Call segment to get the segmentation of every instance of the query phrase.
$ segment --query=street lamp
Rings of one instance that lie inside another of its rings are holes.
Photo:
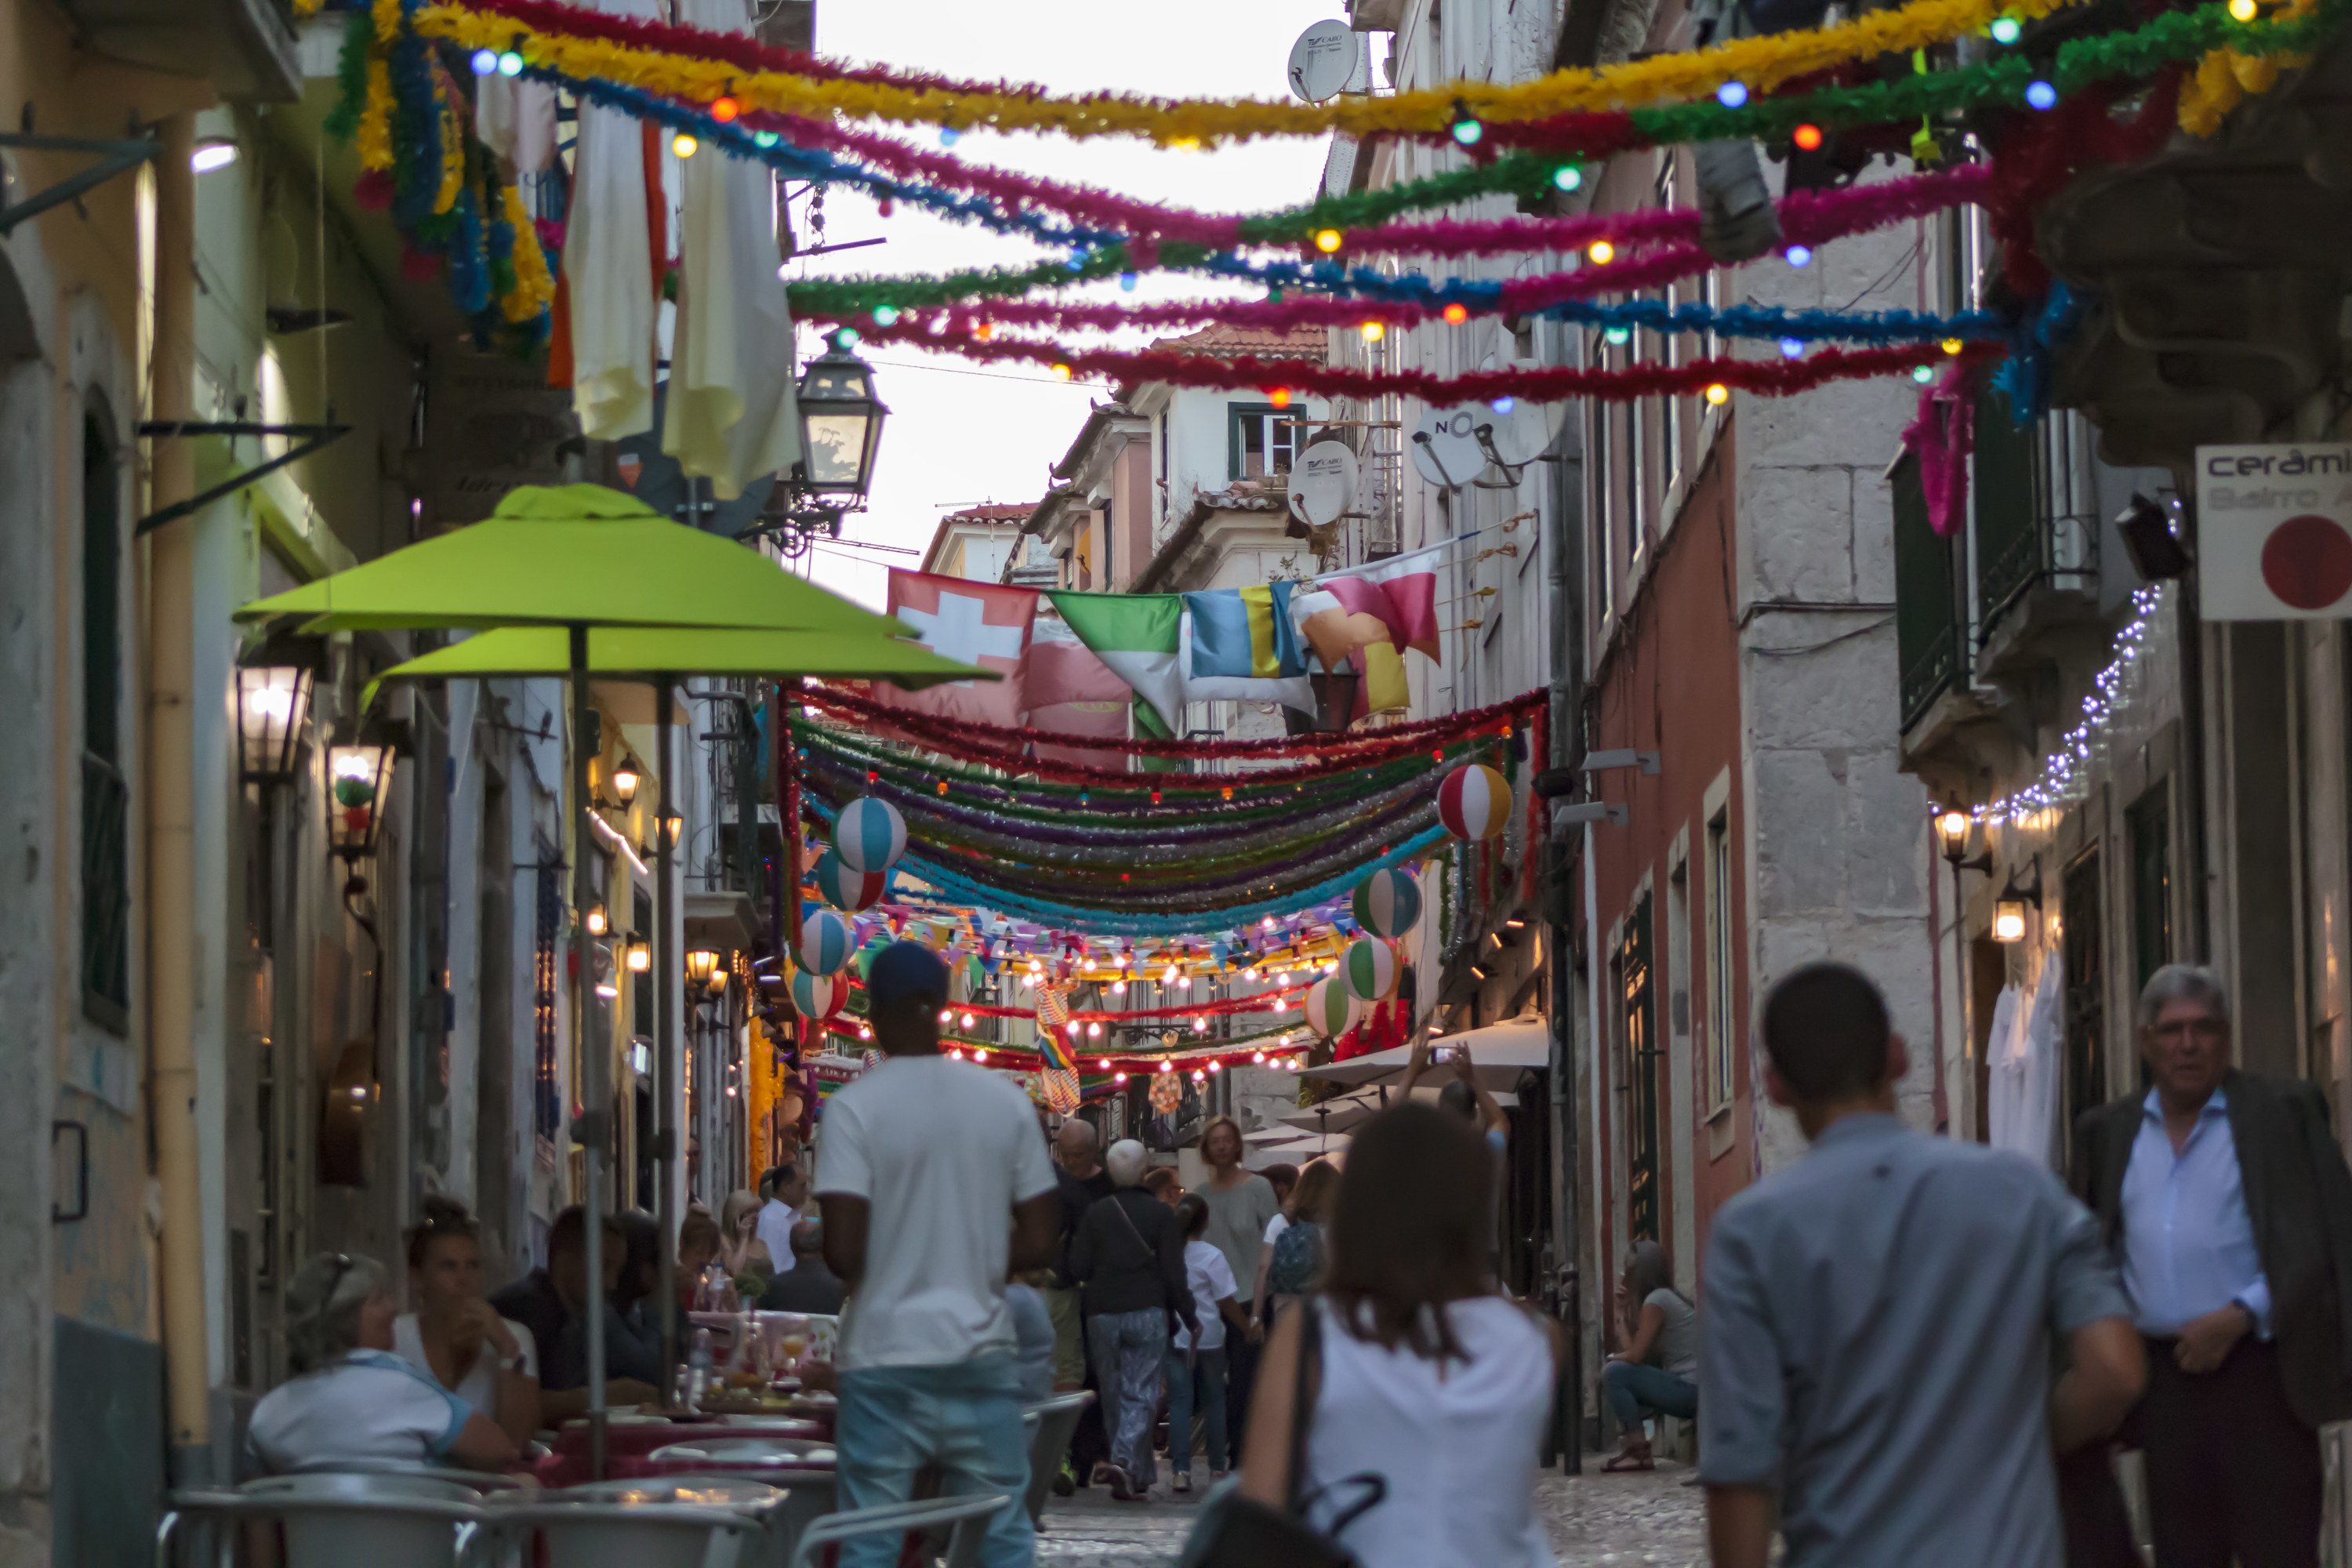
[[[641,781],[641,773],[634,760],[627,760],[617,765],[611,775],[614,792],[620,805],[625,807],[632,803]]]
[[[783,510],[763,513],[752,532],[772,536],[784,555],[799,555],[819,533],[838,539],[844,512],[862,509],[873,478],[875,458],[887,409],[876,395],[872,367],[851,352],[844,333],[837,331],[828,339],[828,352],[808,363],[796,392],[803,456],[782,480],[788,498]]]
[[[308,663],[258,663],[240,667],[237,671],[237,697],[242,773],[247,782],[282,783],[295,773],[293,759],[299,738],[314,674]]]
[[[2037,860],[2033,866],[2031,886],[2021,886],[2014,873],[1996,900],[1991,935],[1996,943],[2012,944],[2022,941],[2028,931],[2027,905],[2031,904],[2038,911],[2042,903],[2042,891]]]
[[[600,901],[591,905],[586,917],[586,926],[590,935],[599,937],[604,936],[609,929],[609,918],[604,907]]]
[[[696,984],[707,986],[714,976],[719,972],[720,955],[714,950],[699,949],[689,951],[686,957],[686,973],[688,979]]]
[[[349,863],[372,855],[381,820],[381,810],[389,784],[394,752],[387,745],[362,743],[332,746],[329,751],[331,847]]]
[[[625,964],[631,973],[648,973],[651,967],[651,950],[649,941],[639,933],[632,932],[626,940]]]

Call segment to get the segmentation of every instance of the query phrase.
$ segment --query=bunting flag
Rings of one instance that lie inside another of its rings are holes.
[[[1025,704],[1023,677],[1039,595],[1036,590],[1000,586],[895,568],[888,573],[887,613],[912,630],[915,640],[944,658],[1000,673],[1002,679],[946,682],[914,693],[877,680],[871,689],[877,700],[887,706],[952,720],[1017,727]]]
[[[1437,569],[1444,554],[1460,542],[1449,541],[1445,543],[1315,578],[1313,587],[1330,593],[1349,613],[1372,615],[1389,627],[1395,647],[1416,648],[1433,660],[1442,662],[1435,611]]]
[[[1183,729],[1184,679],[1179,666],[1184,604],[1181,595],[1125,595],[1051,589],[1046,595],[1073,634],[1157,713],[1171,735]]]
[[[1029,705],[1027,725],[1035,730],[1088,739],[1126,739],[1130,685],[1082,642],[1065,622],[1040,616],[1033,626],[1031,647],[1024,676],[1024,699]],[[1084,764],[1092,761],[1095,754],[1078,748],[1039,745],[1036,754],[1049,760]]]
[[[1349,609],[1337,595],[1318,584],[1292,595],[1292,613],[1299,632],[1327,669],[1334,671],[1351,664],[1360,675],[1357,700],[1359,715],[1405,710],[1411,703],[1402,659],[1389,622],[1372,612]]]
[[[1291,582],[1275,582],[1259,586],[1185,593],[1186,620],[1180,637],[1185,649],[1183,690],[1186,700],[1274,701],[1312,715],[1318,710],[1290,609]]]

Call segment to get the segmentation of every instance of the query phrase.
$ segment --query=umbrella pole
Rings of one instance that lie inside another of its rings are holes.
[[[582,1115],[573,1122],[573,1141],[583,1148],[583,1259],[588,1301],[585,1342],[591,1480],[601,1481],[606,1478],[607,1436],[604,1321],[602,1163],[608,1136],[607,1095],[604,1089],[611,1042],[593,1038],[589,1001],[593,984],[588,916],[594,900],[590,874],[593,864],[589,788],[590,734],[595,722],[588,685],[588,629],[583,624],[569,627],[570,683],[572,704],[573,886],[575,921],[574,1020],[583,1081],[581,1088]]]
[[[661,1234],[657,1248],[661,1362],[666,1384],[677,1363],[677,1335],[675,1247],[678,1222],[675,1187],[677,1149],[677,1114],[680,1098],[677,1042],[678,984],[683,955],[675,950],[677,931],[676,846],[667,826],[675,803],[672,793],[674,739],[672,719],[674,677],[663,673],[655,681],[660,803],[656,828],[657,933],[654,944],[656,996],[656,1121],[655,1150],[657,1163],[656,1211]]]

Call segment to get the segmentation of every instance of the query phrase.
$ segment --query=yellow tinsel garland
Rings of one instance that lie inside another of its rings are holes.
[[[355,142],[364,170],[391,172],[394,162],[392,131],[394,99],[388,61],[372,51],[366,62],[366,92]]]
[[[1569,69],[1513,86],[1465,81],[1381,98],[1343,97],[1323,105],[1266,100],[1150,100],[1108,97],[1057,98],[934,90],[772,72],[746,73],[731,63],[630,47],[605,39],[547,33],[455,3],[432,4],[415,14],[419,31],[473,47],[516,48],[532,62],[571,76],[610,81],[686,100],[706,102],[726,93],[746,107],[798,114],[951,126],[1058,132],[1068,136],[1137,135],[1165,145],[1213,143],[1271,135],[1318,135],[1336,129],[1359,137],[1376,132],[1423,132],[1448,125],[1462,109],[1496,122],[1543,120],[1560,114],[1700,99],[1735,79],[1755,93],[1847,61],[1926,47],[1978,31],[2000,16],[2034,18],[2081,0],[1913,0],[1829,27],[1739,39],[1704,49],[1590,68]]]
[[[434,106],[439,121],[442,163],[442,176],[433,209],[436,214],[446,214],[454,209],[465,182],[465,126],[457,111],[457,105],[463,101],[436,68],[432,76]]]
[[[2200,137],[2209,137],[2218,130],[2223,118],[2247,96],[2265,92],[2275,83],[2281,71],[2306,64],[2308,57],[2300,55],[2248,55],[2228,48],[2208,52],[2182,82],[2177,118],[2181,129]],[[2275,20],[2308,15],[2314,0],[2291,0],[2273,14]]]
[[[517,286],[501,302],[502,312],[509,322],[522,322],[547,310],[554,293],[554,283],[533,222],[518,188],[510,184],[501,188],[501,211],[514,234],[510,258]]]

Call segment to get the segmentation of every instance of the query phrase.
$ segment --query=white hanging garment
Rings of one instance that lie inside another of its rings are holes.
[[[708,478],[719,500],[733,500],[755,478],[785,470],[802,456],[794,386],[794,343],[772,227],[772,176],[764,164],[709,149],[684,161],[678,300],[661,445],[688,476]],[[743,0],[679,0],[679,23],[714,30],[749,32],[751,18]]]
[[[494,75],[476,79],[476,132],[487,147],[505,159],[518,174],[543,173],[553,165],[555,146],[555,96],[551,84]]]
[[[2018,1026],[2021,1020],[2021,997],[2017,987],[2004,986],[1994,1005],[1986,1047],[1987,1076],[1987,1138],[1993,1147],[2016,1149],[2022,1110],[2025,1075],[2023,1058],[2017,1052]]]
[[[2021,1150],[2047,1169],[2063,1171],[2060,1133],[2063,1021],[2063,963],[2060,950],[2053,946],[2046,952],[2024,1036],[2027,1064]]]
[[[585,437],[612,440],[647,431],[652,424],[656,311],[650,251],[643,132],[637,119],[583,100],[579,111],[572,199],[567,215],[563,258],[572,346],[574,403]],[[601,12],[635,19],[659,19],[654,0],[597,0]]]

